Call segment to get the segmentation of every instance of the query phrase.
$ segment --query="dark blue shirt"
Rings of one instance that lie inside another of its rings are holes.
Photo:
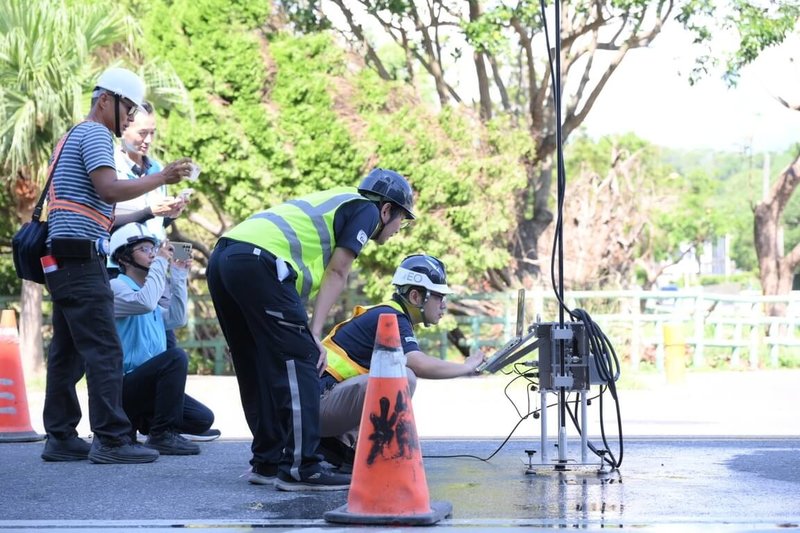
[[[401,344],[404,353],[419,351],[419,346],[409,316],[389,306],[381,305],[370,309],[363,314],[354,318],[341,327],[333,337],[333,341],[347,353],[349,357],[358,363],[361,367],[369,368],[373,351],[379,318],[380,314],[387,313],[396,314]],[[336,383],[336,379],[326,373],[320,380],[321,392],[330,388]]]
[[[333,228],[336,247],[343,247],[353,252],[357,257],[378,226],[380,221],[379,210],[374,202],[361,200],[344,203],[336,212],[334,216]]]

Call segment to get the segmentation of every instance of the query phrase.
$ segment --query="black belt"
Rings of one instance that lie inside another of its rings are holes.
[[[53,238],[48,252],[59,260],[87,260],[99,258],[104,260],[106,255],[98,250],[97,242],[85,239],[63,238]]]
[[[272,260],[276,260],[277,256],[271,252],[261,247],[245,241],[240,241],[225,237],[221,237],[218,241],[215,248],[223,249],[229,246],[238,245],[244,245],[251,248],[255,251],[257,250],[261,254],[272,259]]]

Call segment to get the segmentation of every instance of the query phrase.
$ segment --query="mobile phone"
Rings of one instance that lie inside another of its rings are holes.
[[[192,244],[185,242],[172,242],[171,240],[170,244],[174,246],[173,255],[173,260],[186,261],[192,257]]]
[[[186,178],[189,180],[194,181],[198,179],[201,171],[201,167],[200,166],[193,162],[191,164],[191,172],[189,176]]]

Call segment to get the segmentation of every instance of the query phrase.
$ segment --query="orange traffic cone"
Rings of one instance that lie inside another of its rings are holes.
[[[338,523],[368,524],[417,525],[433,524],[452,513],[452,505],[448,502],[431,502],[416,429],[406,371],[405,358],[401,348],[396,314],[380,314],[362,415],[350,488],[346,505],[324,514],[325,520]]]
[[[19,348],[19,338],[17,329],[15,312],[11,310],[3,310],[0,319],[0,442],[29,442],[41,440],[45,437],[34,432],[31,426],[24,379],[21,364]]]

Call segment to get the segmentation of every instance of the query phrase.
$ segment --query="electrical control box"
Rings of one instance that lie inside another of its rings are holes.
[[[536,336],[539,340],[538,353],[539,384],[541,389],[551,391],[556,391],[563,388],[568,391],[577,391],[588,390],[590,385],[589,356],[589,347],[587,334],[585,326],[582,322],[567,322],[562,326],[558,323],[537,323],[532,326],[536,329]],[[561,352],[563,348],[564,366],[561,365]]]

